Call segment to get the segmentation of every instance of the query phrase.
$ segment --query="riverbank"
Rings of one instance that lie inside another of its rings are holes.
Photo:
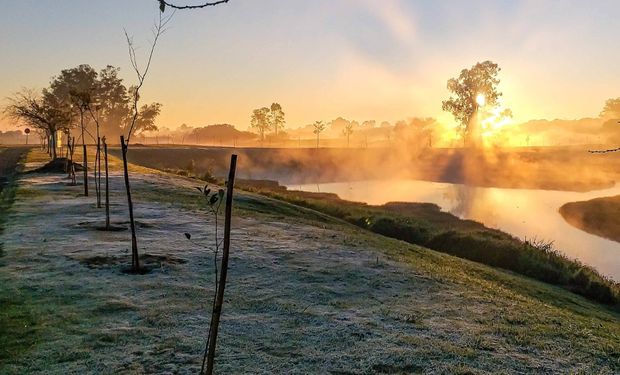
[[[566,221],[577,228],[592,234],[618,242],[620,242],[620,222],[618,219],[620,216],[620,196],[612,196],[610,197],[603,197],[581,202],[570,202],[560,207],[559,211]]]
[[[321,212],[249,192],[236,192],[231,260],[216,363],[217,373],[489,373],[554,373],[561,372],[612,373],[620,371],[620,313],[562,289],[532,279],[375,234]],[[0,319],[8,328],[0,331],[0,372],[10,374],[47,373],[197,373],[209,318],[206,308],[213,294],[211,252],[186,240],[184,233],[190,233],[197,244],[209,243],[213,233],[213,221],[195,187],[205,182],[133,166],[132,179],[140,248],[153,271],[145,275],[126,275],[121,270],[130,262],[128,232],[102,232],[94,229],[103,222],[103,211],[95,207],[94,197],[81,197],[81,186],[67,186],[63,175],[33,174],[21,176],[3,238],[6,247],[0,274]],[[112,217],[115,224],[124,225],[126,213],[119,161],[114,159],[111,183]]]

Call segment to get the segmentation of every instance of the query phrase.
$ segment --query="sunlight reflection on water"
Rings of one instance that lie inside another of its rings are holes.
[[[559,207],[568,202],[588,200],[595,198],[620,194],[620,187],[587,192],[579,192],[473,187],[464,185],[411,180],[377,181],[365,181],[295,185],[288,185],[288,189],[298,189],[306,191],[337,193],[342,199],[373,204],[382,204],[395,201],[408,202],[429,202],[437,204],[442,209],[462,218],[475,220],[483,223],[489,227],[500,229],[520,238],[535,238],[554,242],[555,247],[570,257],[575,258],[594,267],[604,274],[620,281],[620,244],[582,231],[568,224],[558,212]]]

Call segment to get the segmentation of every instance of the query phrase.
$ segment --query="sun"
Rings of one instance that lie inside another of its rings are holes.
[[[476,103],[477,103],[479,107],[481,107],[485,106],[486,102],[486,98],[484,94],[480,93],[476,96]]]
[[[510,128],[514,125],[512,119],[512,115],[510,111],[500,106],[497,106],[489,110],[483,111],[480,117],[481,136],[488,141],[495,138],[495,141],[500,141],[501,135],[507,131],[514,130]]]

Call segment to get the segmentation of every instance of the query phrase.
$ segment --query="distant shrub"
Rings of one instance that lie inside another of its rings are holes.
[[[431,233],[430,229],[423,225],[409,220],[402,221],[387,217],[380,217],[369,221],[368,229],[372,231],[389,237],[396,238],[412,243],[419,244],[426,244],[431,238]]]
[[[211,183],[217,183],[218,179],[213,175],[211,171],[205,171],[200,178],[202,180]]]

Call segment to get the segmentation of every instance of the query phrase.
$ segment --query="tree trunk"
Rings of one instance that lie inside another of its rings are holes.
[[[105,162],[105,199],[106,221],[106,230],[110,230],[110,221],[109,198],[109,178],[108,163],[108,159],[107,144],[104,137],[103,143]]]
[[[85,144],[83,142],[83,170],[84,190],[84,195],[87,196],[89,195],[88,186],[88,170],[87,153],[87,149]]]
[[[231,159],[230,168],[227,183],[227,188],[225,212],[225,222],[222,259],[221,264],[221,271],[215,304],[212,315],[210,326],[209,344],[207,356],[207,364],[206,375],[213,375],[214,361],[217,337],[223,302],[227,274],[230,244],[231,218],[232,214],[233,192],[236,168],[237,154],[232,154]],[[204,361],[203,366],[204,369]]]
[[[67,150],[65,164],[65,171],[67,174],[67,178],[71,178],[70,167],[69,160],[71,144],[71,138],[68,134],[67,139]]]
[[[124,136],[120,135],[120,139],[123,161],[124,174],[124,178],[127,196],[129,213],[130,219],[130,223],[132,246],[132,271],[137,273],[140,269],[137,242],[134,219],[133,206],[130,187],[128,170],[127,159],[128,144],[125,143]]]
[[[52,140],[51,151],[52,158],[54,161],[57,157],[56,146],[57,139],[56,136],[56,132],[54,132],[52,136]]]
[[[100,156],[100,152],[101,144],[99,136],[97,139],[97,148],[95,157],[94,170],[94,175],[96,194],[97,208],[101,208],[101,186],[100,182],[101,178],[101,170],[100,172],[101,165]]]
[[[75,149],[75,137],[72,137],[71,142],[69,149],[70,157],[69,169],[70,169],[71,184],[74,186],[78,183],[76,181],[75,168],[75,164],[73,158],[74,153]]]
[[[84,112],[82,108],[80,108],[80,116],[81,132],[83,151],[83,167],[84,191],[84,195],[88,197],[88,167],[87,154],[87,150],[85,142],[84,125]]]

